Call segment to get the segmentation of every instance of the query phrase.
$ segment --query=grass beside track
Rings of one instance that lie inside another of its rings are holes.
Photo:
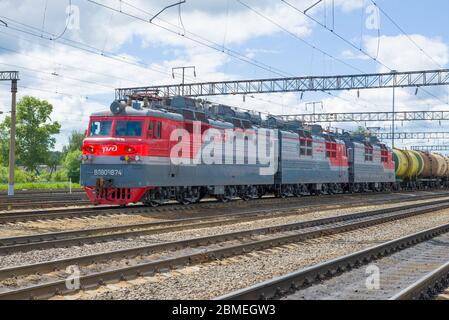
[[[45,183],[47,182],[43,182],[41,183],[16,183],[15,185],[15,189],[18,190],[31,190],[29,189],[38,190],[44,190],[65,189],[69,190],[69,182],[53,182]],[[5,184],[0,184],[0,191],[7,191],[9,185]],[[81,185],[74,183],[72,183],[72,189],[79,189]]]

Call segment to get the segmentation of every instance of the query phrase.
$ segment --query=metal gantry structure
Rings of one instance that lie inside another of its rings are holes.
[[[181,95],[193,97],[204,96],[268,93],[303,92],[313,91],[317,92],[328,91],[353,90],[388,88],[423,87],[428,86],[449,85],[449,69],[435,70],[363,74],[328,76],[311,76],[263,79],[255,80],[245,80],[191,83],[187,84],[178,84],[116,89],[116,100],[123,100],[131,96],[143,96],[157,92],[161,95],[167,97]]]
[[[436,152],[449,151],[449,145],[424,145],[420,146],[412,146],[411,149],[413,150],[431,152]]]
[[[390,122],[394,119],[396,121],[438,121],[449,120],[449,110],[447,111],[407,111],[385,112],[359,112],[337,113],[298,114],[296,115],[281,115],[280,117],[286,120],[297,120],[309,123],[343,122]]]
[[[399,140],[449,140],[449,132],[395,132],[394,135],[394,139]],[[379,139],[384,140],[391,140],[394,134],[386,132],[388,133],[375,133],[375,134]]]
[[[15,179],[14,175],[15,161],[15,144],[16,122],[16,101],[17,87],[17,83],[19,79],[19,72],[15,71],[0,71],[0,81],[11,81],[11,92],[12,96],[11,111],[11,123],[10,134],[9,157],[9,167],[8,190],[8,196],[14,196],[14,183]]]

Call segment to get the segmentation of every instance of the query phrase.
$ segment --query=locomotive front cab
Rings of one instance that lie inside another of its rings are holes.
[[[143,114],[136,112],[132,115],[115,115],[107,113],[101,114],[95,114],[91,116],[82,149],[81,182],[91,202],[97,204],[114,204],[123,205],[138,202],[148,189],[136,179],[136,173],[144,162],[149,150],[150,141],[160,135],[160,126],[153,129],[153,122]]]

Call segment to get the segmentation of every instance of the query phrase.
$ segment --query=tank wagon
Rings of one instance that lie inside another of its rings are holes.
[[[140,202],[154,207],[172,199],[185,204],[197,202],[205,196],[211,196],[225,202],[237,197],[247,200],[260,197],[268,192],[280,197],[335,193],[392,190],[397,188],[393,151],[374,138],[353,137],[347,133],[327,132],[319,126],[307,126],[298,121],[287,121],[274,117],[262,118],[260,114],[238,110],[232,107],[183,97],[163,98],[150,95],[133,102],[114,102],[109,111],[95,113],[91,115],[82,150],[81,183],[92,203],[125,205]],[[397,151],[403,161],[396,165],[397,169],[406,166],[408,173],[408,158]]]
[[[430,153],[421,151],[393,149],[393,151],[397,180],[401,187],[407,189],[421,189],[445,187],[449,187],[448,179],[449,177],[449,158],[437,153]]]

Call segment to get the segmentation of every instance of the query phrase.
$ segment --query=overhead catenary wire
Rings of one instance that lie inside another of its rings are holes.
[[[119,56],[114,54],[110,52],[106,52],[103,50],[82,42],[64,38],[60,38],[65,42],[59,41],[56,42],[61,45],[66,46],[92,54],[130,65],[133,65],[147,70],[145,71],[152,71],[169,76],[172,74],[167,70],[161,70],[157,69],[153,66],[139,61],[130,60],[123,56]],[[16,27],[9,24],[7,28],[11,30],[32,36],[38,38],[44,39],[50,41],[55,42],[51,40],[53,35],[47,32],[47,36],[42,37],[36,33],[36,28],[20,22],[18,22],[10,18],[4,17],[8,20],[12,21],[17,24],[24,26],[27,30],[21,29]]]
[[[297,12],[307,17],[343,41],[363,54],[375,62],[387,69],[391,72],[395,71],[394,70],[378,59],[379,52],[380,30],[378,27],[378,41],[377,56],[375,57],[372,56],[367,52],[360,47],[359,48],[353,43],[338,33],[331,29],[326,26],[316,19],[293,5],[289,2],[285,0],[279,0],[284,3]],[[445,104],[449,104],[427,90],[422,87],[423,92],[424,92]],[[416,44],[408,35],[406,35],[412,42]],[[371,0],[376,6],[380,9],[375,2]],[[239,2],[241,0],[236,0]],[[439,67],[443,68],[442,66]]]
[[[220,44],[213,41],[209,40],[198,34],[184,29],[185,33],[184,35],[178,33],[177,35],[184,37],[188,34],[198,38],[214,46],[214,50],[227,54],[231,53],[243,58],[271,69],[285,74],[286,72],[265,63],[252,58],[250,58],[243,54],[237,51],[225,46],[224,43]],[[123,1],[124,4],[151,17],[154,17],[154,15],[148,11],[138,7],[124,0]],[[159,17],[157,19],[173,27],[178,28],[176,25]],[[152,22],[152,24],[158,27],[163,27],[159,25]]]
[[[326,25],[322,23],[311,15],[304,12],[289,2],[285,0],[279,0],[288,6],[295,11],[299,13],[313,21],[346,43],[358,51],[359,51],[368,57],[372,60],[380,64],[384,67],[390,71],[392,71],[392,69],[382,62],[378,60],[378,57],[374,57],[370,55],[367,51],[362,48],[357,46],[352,42],[344,37],[344,36],[337,32],[333,29],[330,28]]]
[[[4,63],[5,62],[0,62],[1,65],[4,65],[12,67],[30,71],[36,73],[48,75],[58,77],[65,79],[79,82],[89,84],[100,86],[107,89],[114,89],[114,87],[113,86],[109,86],[93,81],[88,80],[69,77],[58,74],[47,72],[37,69],[35,69],[14,64]]]
[[[89,52],[90,52],[98,54],[97,52],[92,52],[91,50],[83,48],[81,48],[77,46],[74,47]],[[34,28],[32,27],[27,25],[19,22],[20,24],[29,28]],[[282,71],[282,76],[291,75],[291,74],[286,73]],[[68,44],[64,43],[62,44],[70,46],[72,47],[75,45],[71,44]],[[128,3],[124,1],[123,1],[124,4],[131,6],[132,5]],[[89,46],[90,48],[94,48],[92,46],[86,45]],[[89,0],[87,1],[91,2],[93,1]],[[19,30],[23,32],[25,31],[23,30]],[[86,44],[82,43],[80,44],[84,45]],[[35,36],[33,33],[31,34]],[[104,54],[101,56],[105,56]],[[117,10],[113,10],[116,11],[117,13]],[[136,8],[138,7],[133,7]],[[110,8],[113,9],[115,8]],[[115,57],[110,57],[113,58]],[[122,11],[121,13],[123,13]],[[147,14],[149,14],[148,12]],[[50,39],[49,37],[48,39]],[[70,39],[69,41],[71,41]]]
[[[212,41],[197,36],[198,40],[188,34],[194,34],[186,31],[184,35],[175,30],[169,28],[130,13],[123,10],[121,11],[114,8],[103,3],[98,2],[93,0],[85,0],[93,4],[104,8],[110,10],[117,12],[130,18],[136,19],[149,24],[157,27],[188,40],[211,49],[228,55],[234,58],[269,72],[275,74],[282,76],[284,73],[283,71],[255,60],[233,50],[227,48],[223,50],[223,46]],[[122,3],[129,6],[144,13],[152,15],[146,11],[131,4],[123,0]]]
[[[443,69],[444,67],[439,63],[430,55],[406,32],[383,8],[378,5],[376,1],[372,0],[371,1],[386,18],[408,39],[415,47],[428,58],[436,65],[440,68]],[[433,97],[438,100],[442,103],[448,105],[449,105],[449,102],[444,101],[439,97],[435,95],[427,90],[423,88],[421,88],[422,91]]]
[[[418,50],[422,53],[428,58],[437,66],[442,69],[445,68],[439,63],[429,54],[400,26],[383,8],[378,5],[376,1],[372,0],[371,1],[375,7],[376,6],[383,15],[404,35],[405,35],[408,39],[414,46],[418,48]]]
[[[113,75],[95,71],[77,66],[64,64],[57,62],[56,65],[66,68],[82,71],[88,73],[97,75],[122,81],[126,81],[140,85],[140,83],[128,78],[124,78]],[[26,57],[30,59],[37,60],[50,63],[56,63],[52,60],[39,57],[34,56],[36,55],[31,55],[17,50],[0,46],[0,50],[6,51]],[[49,46],[43,45],[32,41],[25,38],[20,38],[21,41],[28,42],[43,48],[49,48]],[[2,34],[13,37],[15,37],[11,35],[0,31],[0,34]]]
[[[98,102],[102,103],[104,102],[89,96],[83,95],[70,94],[65,92],[63,92],[56,90],[51,90],[24,85],[18,85],[19,90],[20,89],[26,89],[41,92],[50,93],[52,94],[64,96],[72,98],[80,98],[86,100],[98,101]],[[5,85],[9,87],[9,84],[5,83],[0,83],[0,85]]]
[[[311,48],[334,60],[339,62],[348,67],[359,72],[364,72],[359,68],[354,66],[346,62],[341,59],[334,56],[319,48],[313,44],[306,40],[300,37],[296,34],[287,29],[272,19],[240,0],[235,0],[239,3],[265,20],[266,20],[275,25],[280,29],[282,30]]]
[[[55,41],[63,37],[66,32],[68,28],[69,22],[70,16],[71,18],[72,1],[73,0],[69,0],[69,10],[68,15],[66,19],[66,22],[64,30],[58,35],[54,38],[51,40]]]

